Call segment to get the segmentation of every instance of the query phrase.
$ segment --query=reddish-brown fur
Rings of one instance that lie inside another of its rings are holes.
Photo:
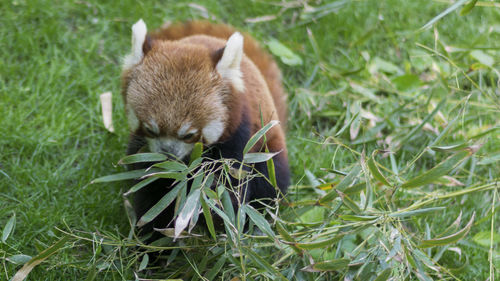
[[[280,121],[283,127],[286,127],[287,117],[286,94],[282,86],[282,81],[281,72],[276,63],[269,54],[262,49],[257,41],[253,39],[248,33],[241,33],[244,37],[244,53],[257,67],[263,76],[272,95]],[[151,34],[151,38],[157,39],[178,40],[191,35],[203,34],[226,40],[236,31],[233,27],[222,24],[215,24],[205,21],[192,21],[185,23],[179,23],[170,25]]]

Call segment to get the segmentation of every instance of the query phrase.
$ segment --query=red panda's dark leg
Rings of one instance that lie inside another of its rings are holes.
[[[241,161],[243,160],[243,149],[251,136],[251,125],[246,112],[244,112],[240,123],[237,129],[228,140],[213,146],[209,156],[217,159],[221,157],[225,158],[234,159]],[[246,196],[245,201],[252,201],[258,199],[275,199],[278,195],[274,187],[265,179],[268,178],[267,163],[256,163],[253,168],[266,177],[266,178],[257,176],[248,183],[244,192]],[[290,174],[288,164],[288,159],[283,153],[274,156],[274,161],[277,184],[282,193],[285,193],[289,183]],[[234,179],[233,185],[237,185],[238,183],[236,179]],[[250,171],[250,167],[244,169]],[[286,151],[284,147],[282,151]]]
[[[138,220],[168,192],[174,181],[169,179],[159,179],[134,193],[133,202],[134,211]],[[163,236],[157,232],[153,232],[153,228],[165,228],[172,221],[174,214],[174,207],[170,206],[162,212],[159,216],[150,223],[143,226],[139,231],[142,234],[153,233],[152,237],[148,239],[147,244]],[[143,146],[147,144],[145,138],[131,134],[127,151],[127,155],[138,153]],[[129,170],[138,169],[144,169],[149,167],[154,163],[139,163],[128,166]],[[139,181],[133,181],[134,185]]]

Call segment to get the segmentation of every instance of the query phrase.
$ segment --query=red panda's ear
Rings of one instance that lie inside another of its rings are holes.
[[[123,70],[129,69],[140,62],[145,54],[144,45],[147,44],[146,50],[150,49],[150,41],[149,44],[146,40],[147,33],[147,29],[146,25],[142,19],[141,19],[132,26],[132,43],[131,52],[124,58],[123,65]]]
[[[146,37],[142,47],[143,53],[143,55],[146,55],[152,48],[153,44],[153,40],[151,36],[147,35],[146,36]]]
[[[232,84],[237,91],[244,92],[244,84],[242,78],[242,73],[240,69],[240,66],[243,55],[243,36],[239,32],[235,32],[228,40],[225,47],[214,54],[218,56],[218,52],[221,52],[220,58],[217,63],[216,68],[217,72],[221,75],[222,78]]]

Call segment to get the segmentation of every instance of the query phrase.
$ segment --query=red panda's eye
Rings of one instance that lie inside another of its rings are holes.
[[[194,133],[189,133],[185,135],[180,139],[184,140],[188,140],[191,139],[194,135]]]
[[[156,132],[151,129],[147,127],[143,128],[145,129],[146,136],[147,135],[150,137],[156,137],[159,135]]]

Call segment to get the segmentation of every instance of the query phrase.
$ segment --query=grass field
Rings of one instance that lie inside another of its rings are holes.
[[[42,260],[29,274],[28,280],[133,280],[138,278],[196,280],[280,280],[387,280],[391,275],[394,280],[491,280],[500,278],[500,221],[499,217],[500,143],[500,3],[480,0],[467,14],[463,7],[469,1],[207,1],[157,1],[153,2],[117,1],[94,1],[0,0],[0,169],[0,280],[9,280],[32,258],[31,266]],[[268,231],[264,222],[256,225],[264,231],[236,232],[237,244],[221,234],[215,242],[209,235],[166,243],[173,248],[164,254],[167,265],[151,270],[155,265],[147,262],[146,251],[135,246],[122,194],[130,187],[121,182],[90,184],[93,179],[126,170],[117,164],[127,146],[127,126],[120,96],[120,60],[129,50],[131,25],[142,17],[151,29],[170,21],[205,18],[218,22],[227,22],[252,34],[265,45],[275,39],[292,51],[292,55],[279,48],[274,51],[283,71],[289,98],[288,145],[293,184],[277,216],[266,216],[272,228]],[[115,133],[109,133],[102,124],[99,93],[113,92]],[[303,64],[284,64],[278,56],[299,57]],[[450,7],[452,12],[439,19],[435,17]],[[426,28],[421,28],[433,19],[438,20]]]

